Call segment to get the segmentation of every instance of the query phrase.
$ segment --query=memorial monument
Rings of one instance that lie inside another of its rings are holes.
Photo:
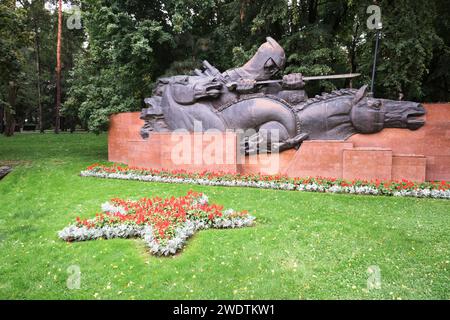
[[[283,70],[286,60],[284,49],[273,39],[268,37],[251,59],[243,66],[221,72],[205,60],[201,70],[194,70],[191,75],[181,75],[158,79],[153,96],[145,99],[146,107],[141,113],[122,113],[111,116],[111,123],[109,131],[109,160],[139,167],[199,172],[220,170],[232,173],[243,173],[282,174],[292,177],[318,176],[351,179],[383,180],[404,179],[415,181],[450,180],[450,104],[430,104],[374,98],[365,86],[358,89],[342,89],[308,98],[303,88],[307,81],[354,77],[358,74],[331,75],[307,77],[297,73],[286,75],[277,81],[276,74]],[[191,156],[192,162],[177,163],[173,158],[173,151],[179,147],[179,137],[191,138],[185,149]],[[213,151],[220,161],[204,161],[201,154],[211,149],[208,144],[214,136],[225,142]],[[191,141],[200,138],[200,143]]]
[[[413,130],[420,128],[424,124],[424,120],[416,118],[425,114],[425,110],[420,103],[369,98],[365,86],[358,90],[347,89],[339,90],[309,99],[303,89],[304,81],[302,75],[297,73],[286,75],[279,81],[268,80],[284,68],[286,59],[284,49],[273,39],[268,37],[266,42],[260,46],[255,55],[243,66],[220,73],[217,69],[205,61],[203,70],[195,70],[192,76],[175,76],[168,78],[159,79],[153,97],[144,100],[148,107],[142,111],[141,119],[146,120],[141,132],[143,138],[147,138],[153,132],[163,132],[184,129],[190,132],[195,131],[195,122],[200,123],[203,131],[215,129],[221,132],[229,130],[244,132],[239,142],[247,155],[259,152],[278,152],[297,147],[305,140],[344,140],[356,133],[374,133],[386,128],[405,128]]]

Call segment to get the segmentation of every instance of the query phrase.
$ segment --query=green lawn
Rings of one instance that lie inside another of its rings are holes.
[[[359,299],[450,299],[450,201],[442,200],[325,194],[239,188],[209,187],[88,178],[79,178],[78,173],[89,164],[107,159],[106,135],[78,134],[22,134],[8,139],[0,136],[0,164],[11,164],[15,170],[0,182],[0,299],[187,299]],[[238,210],[247,210],[258,218],[256,227],[233,230],[208,230],[197,233],[179,255],[167,258],[150,256],[140,239],[103,240],[69,244],[59,240],[55,234],[78,216],[90,217],[111,197],[136,198],[147,196],[183,195],[190,189],[205,192],[213,201]],[[68,266],[79,265],[81,273],[81,290],[69,290],[66,284]],[[381,273],[381,289],[367,290],[368,267],[379,266]]]

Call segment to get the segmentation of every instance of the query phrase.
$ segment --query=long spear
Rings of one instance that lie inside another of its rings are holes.
[[[326,75],[320,76],[313,76],[303,77],[302,80],[305,81],[328,80],[335,79],[341,79],[352,78],[357,77],[361,75],[360,73],[351,73],[347,74]],[[275,83],[281,83],[284,81],[281,79],[275,79],[277,80],[272,80],[256,81],[256,85],[270,84]],[[232,82],[226,86],[230,89],[236,88],[237,84],[236,82]]]
[[[373,97],[374,95],[374,87],[375,83],[377,66],[377,62],[379,47],[379,43],[381,36],[382,23],[380,21],[376,29],[376,39],[374,56],[372,74],[371,84],[371,88],[370,92]]]
[[[331,75],[302,77],[303,81],[327,80],[334,79],[339,79],[352,78],[360,76],[360,74],[358,73],[350,73],[348,74],[341,74]],[[278,80],[271,80],[257,81],[256,84],[266,84],[277,83],[281,83],[284,81],[280,79],[276,79]]]

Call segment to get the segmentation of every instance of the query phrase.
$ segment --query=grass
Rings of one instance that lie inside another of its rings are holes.
[[[450,299],[450,201],[444,200],[324,194],[238,188],[210,187],[85,178],[78,177],[80,170],[93,163],[107,160],[106,135],[77,134],[26,134],[8,138],[0,137],[0,164],[11,164],[15,170],[0,182],[0,299],[328,299]],[[257,217],[257,226],[238,230],[206,230],[194,235],[180,255],[168,258],[151,256],[139,239],[102,240],[68,244],[59,240],[55,234],[78,216],[91,217],[100,207],[101,203],[113,197],[134,198],[145,196],[167,196],[184,194],[190,189],[205,192],[212,201],[240,210],[248,210]],[[78,265],[81,271],[81,289],[72,291],[67,288],[68,267]],[[381,273],[381,289],[366,290],[369,266],[379,266]]]

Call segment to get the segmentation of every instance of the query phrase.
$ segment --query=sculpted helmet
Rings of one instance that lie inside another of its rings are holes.
[[[273,38],[267,37],[265,43],[261,45],[253,57],[243,66],[239,68],[228,70],[226,73],[229,77],[233,79],[237,78],[235,74],[236,72],[239,78],[245,78],[257,80],[266,80],[273,76],[277,72],[283,69],[286,61],[286,58],[284,50]]]

